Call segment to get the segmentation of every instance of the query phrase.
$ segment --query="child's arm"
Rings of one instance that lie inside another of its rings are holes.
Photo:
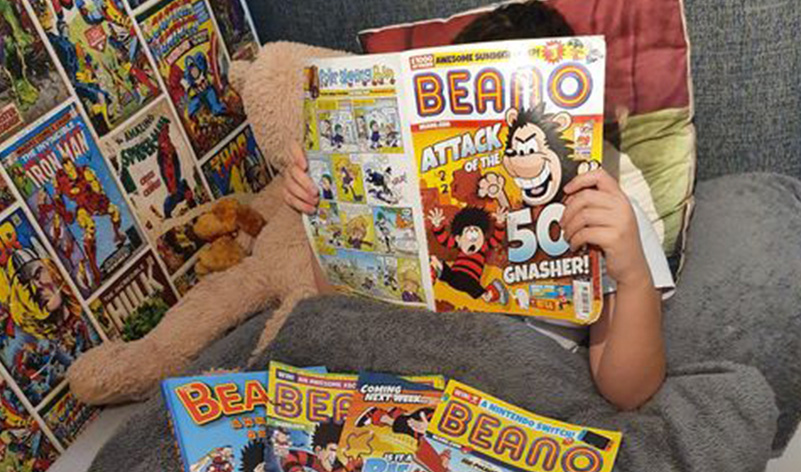
[[[594,380],[601,394],[618,407],[625,410],[637,408],[649,399],[660,387],[665,377],[666,365],[661,325],[661,296],[654,287],[650,272],[640,241],[636,218],[628,199],[620,189],[616,181],[602,169],[579,175],[564,188],[568,196],[562,222],[563,233],[573,249],[588,244],[596,245],[604,251],[608,274],[617,284],[617,293],[607,297],[601,319],[590,328],[590,362]]]
[[[301,213],[312,214],[316,211],[317,206],[319,203],[319,190],[308,173],[308,164],[306,156],[303,150],[299,144],[293,143],[291,146],[291,152],[293,160],[288,167],[284,181],[284,200],[290,207]]]

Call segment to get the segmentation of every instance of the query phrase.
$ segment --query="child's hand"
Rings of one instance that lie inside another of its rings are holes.
[[[493,215],[495,219],[497,224],[501,226],[505,225],[506,219],[507,221],[508,212],[506,208],[501,206],[493,213]]]
[[[289,206],[299,212],[310,214],[315,213],[319,200],[319,191],[308,173],[308,163],[304,152],[298,143],[294,143],[291,148],[292,162],[287,169],[287,175],[284,181],[284,200]]]
[[[444,220],[444,215],[443,211],[439,208],[433,208],[429,213],[428,218],[432,224],[435,228],[439,228]]]
[[[605,254],[608,273],[619,285],[635,284],[644,280],[650,280],[650,273],[641,246],[636,217],[628,199],[614,179],[602,168],[579,175],[565,186],[564,191],[569,195],[566,201],[566,208],[562,217],[561,224],[565,238],[573,250],[588,244],[600,247]]]

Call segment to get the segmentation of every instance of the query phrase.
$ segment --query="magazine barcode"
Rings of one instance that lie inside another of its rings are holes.
[[[574,280],[573,283],[573,294],[576,317],[581,320],[588,320],[592,312],[592,285],[590,281]]]

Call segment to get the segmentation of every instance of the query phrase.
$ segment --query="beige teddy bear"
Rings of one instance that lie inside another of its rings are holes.
[[[256,351],[262,351],[274,337],[297,302],[316,293],[312,264],[312,255],[305,238],[297,236],[304,231],[300,216],[283,203],[281,177],[256,196],[251,205],[267,223],[253,243],[252,254],[227,271],[208,274],[177,304],[169,310],[159,325],[143,338],[132,342],[108,342],[82,355],[70,368],[67,375],[72,390],[81,401],[95,405],[139,401],[151,394],[161,379],[179,374],[206,347],[252,315],[270,306],[276,308],[265,326]],[[265,46],[254,63],[234,63],[231,74],[234,85],[241,95],[258,144],[273,166],[282,170],[290,160],[287,146],[302,139],[303,122],[302,103],[302,66],[308,58],[338,56],[346,53],[292,43],[280,42]]]

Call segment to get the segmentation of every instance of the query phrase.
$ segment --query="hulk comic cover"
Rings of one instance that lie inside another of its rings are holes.
[[[125,271],[108,287],[102,291],[89,303],[90,309],[108,338],[129,341],[141,338],[156,326],[161,320],[166,312],[177,302],[178,298],[167,277],[152,252],[148,251],[144,254],[129,268]]]
[[[162,0],[136,16],[137,20],[173,103],[198,159],[203,157],[241,125],[246,120],[241,98],[228,79],[229,60],[212,21],[211,14],[204,0]]]
[[[151,241],[157,241],[172,229],[175,218],[182,216],[192,209],[211,200],[201,177],[199,169],[195,166],[191,150],[181,133],[179,123],[170,109],[166,100],[161,100],[103,141],[106,156],[119,179],[146,234]]]
[[[543,470],[557,472],[609,472],[613,470],[622,439],[622,433],[570,424],[537,415],[454,380],[450,380],[445,389],[441,402],[435,410],[427,431],[433,450],[417,456],[417,461],[429,472],[474,471],[500,470],[521,471]]]
[[[142,237],[134,222],[133,217],[108,167],[84,121],[74,106],[68,106],[46,121],[31,130],[17,142],[0,153],[2,164],[81,293],[87,297],[137,253],[143,245]]]
[[[421,303],[436,311],[479,311],[543,317],[584,325],[597,321],[602,308],[601,252],[595,247],[570,248],[559,225],[565,208],[564,186],[577,175],[600,168],[603,140],[605,44],[602,37],[571,37],[486,43],[416,50],[398,54],[312,60],[306,70],[304,116],[307,121],[305,143],[309,150],[311,174],[327,203],[317,213],[336,205],[340,217],[325,223],[331,235],[338,224],[339,238],[320,238],[312,216],[304,219],[314,251],[334,287],[402,303]],[[416,262],[419,279],[407,281],[418,296],[387,297],[365,289],[359,267],[377,268],[372,256],[406,257]],[[367,206],[373,210],[373,220],[349,228],[347,205]]]
[[[64,380],[66,370],[79,355],[99,343],[100,339],[82,309],[78,299],[23,211],[18,209],[5,218],[0,224],[0,322],[4,328],[0,333],[0,361],[31,404],[38,405]]]
[[[62,446],[67,447],[74,442],[77,437],[94,418],[96,418],[100,410],[94,407],[81,403],[77,399],[68,388],[63,388],[44,410],[41,414],[42,418],[47,426],[53,433]]]
[[[273,176],[255,140],[251,127],[248,125],[233,137],[203,165],[203,171],[215,199],[232,194],[255,194],[262,190],[272,180]]]
[[[19,398],[4,379],[0,376],[0,470],[14,472],[44,472],[54,463],[58,456],[58,452],[50,440],[43,432],[40,426],[25,408]]]
[[[0,65],[4,73],[0,75],[0,140],[5,140],[66,100],[68,96],[67,88],[58,72],[21,0],[1,0],[0,5],[0,30],[3,40],[3,53],[0,57]]]
[[[131,18],[126,12],[121,0],[31,0],[31,4],[43,29],[97,134],[103,136],[133,115],[161,93],[153,68],[145,54]]]
[[[251,28],[249,15],[242,0],[216,0],[209,3],[212,9],[225,44],[232,60],[254,60],[258,52],[259,48],[256,36]]]

